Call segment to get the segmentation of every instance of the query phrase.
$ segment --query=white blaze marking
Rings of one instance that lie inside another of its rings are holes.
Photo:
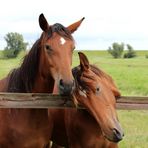
[[[62,45],[65,44],[66,40],[65,39],[61,37],[60,40]]]

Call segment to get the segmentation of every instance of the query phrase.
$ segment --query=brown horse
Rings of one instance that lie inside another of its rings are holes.
[[[104,72],[100,69],[94,66],[90,65],[88,59],[83,53],[79,53],[80,61],[80,66],[73,69],[73,74],[75,78],[76,84],[76,89],[74,93],[75,102],[80,105],[86,108],[86,110],[72,109],[67,109],[63,110],[57,109],[50,110],[49,113],[53,116],[51,116],[54,123],[52,138],[53,144],[52,148],[59,148],[58,144],[59,145],[64,146],[68,148],[118,148],[117,142],[121,140],[123,136],[123,132],[120,125],[117,117],[116,108],[116,97],[120,97],[120,93],[114,83],[111,77]]]
[[[26,93],[30,92],[39,93],[52,93],[54,89],[58,89],[59,93],[63,95],[69,95],[73,90],[74,84],[71,69],[72,54],[74,47],[74,40],[71,34],[79,27],[83,19],[73,24],[68,27],[64,27],[63,25],[59,24],[49,25],[43,14],[39,15],[39,24],[43,32],[40,37],[35,43],[29,53],[25,57],[20,67],[14,70],[6,77],[0,81],[0,92],[15,92]],[[48,116],[48,109],[0,109],[0,148],[44,148],[47,144],[49,140],[52,128],[52,123],[49,123]]]

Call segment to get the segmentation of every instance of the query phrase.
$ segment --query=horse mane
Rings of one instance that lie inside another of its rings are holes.
[[[73,40],[73,38],[70,31],[65,27],[61,24],[59,23],[55,23],[54,25],[50,26],[48,33],[48,37],[50,38],[54,32],[58,33],[60,36]]]
[[[113,83],[113,80],[111,76],[106,73],[101,69],[98,67],[94,65],[90,65],[91,70],[98,76],[101,78],[105,78],[106,79],[112,83]]]
[[[40,39],[36,41],[28,54],[25,56],[23,61],[20,67],[16,69],[12,70],[12,71],[9,75],[8,92],[31,92],[36,76],[38,69],[39,64],[40,48]]]
[[[94,65],[90,65],[90,69],[100,78],[105,78],[106,79],[113,84],[114,84],[114,82],[111,76],[106,73],[101,69]],[[82,87],[85,88],[85,83],[84,85],[82,81],[81,83],[80,77],[82,73],[80,66],[76,66],[78,67],[74,67],[72,70],[73,75],[76,82],[76,86],[78,89],[80,85]]]

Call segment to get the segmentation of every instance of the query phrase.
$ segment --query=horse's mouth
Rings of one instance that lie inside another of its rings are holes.
[[[105,134],[103,131],[102,133],[104,137],[108,140],[112,142],[117,143],[123,139],[124,134],[123,133],[118,131],[119,130],[113,129],[111,129],[111,134]]]

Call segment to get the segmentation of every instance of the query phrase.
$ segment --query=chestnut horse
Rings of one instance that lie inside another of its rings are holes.
[[[54,109],[49,111],[52,116],[51,116],[54,123],[53,126],[52,140],[53,142],[52,148],[59,148],[58,144],[67,148],[118,148],[117,142],[121,140],[123,136],[123,132],[117,117],[116,108],[116,97],[120,97],[120,93],[118,90],[111,77],[100,69],[94,66],[90,65],[88,59],[83,53],[79,53],[80,61],[80,66],[73,69],[73,74],[75,78],[76,84],[76,88],[74,94],[74,99],[76,103],[86,108],[86,110],[72,109],[64,109],[66,110]]]
[[[74,83],[72,74],[71,69],[72,53],[74,48],[74,40],[71,34],[79,27],[83,19],[73,24],[68,27],[64,27],[63,25],[59,24],[49,25],[46,19],[42,13],[39,17],[39,24],[43,32],[38,40],[34,44],[29,53],[25,57],[20,67],[14,70],[6,77],[0,81],[0,92],[10,92],[31,93],[29,92],[38,93],[52,93],[54,89],[58,89],[61,95],[68,95],[72,93],[74,87]],[[49,123],[48,116],[48,109],[0,109],[0,148],[44,148],[47,144],[50,138],[52,123]]]

